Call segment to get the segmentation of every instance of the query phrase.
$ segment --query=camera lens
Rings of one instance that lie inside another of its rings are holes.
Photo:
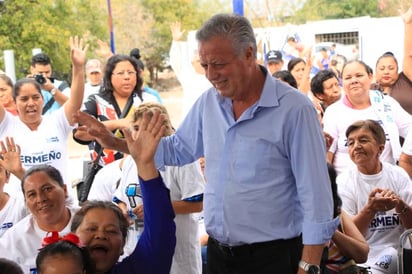
[[[39,84],[43,85],[42,84],[46,83],[46,78],[41,74],[38,74],[34,75],[35,82],[36,80]]]

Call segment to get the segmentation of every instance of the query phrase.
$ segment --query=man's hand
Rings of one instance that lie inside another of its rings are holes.
[[[73,116],[74,122],[80,124],[77,128],[78,131],[85,132],[103,146],[103,147],[113,149],[127,153],[127,146],[126,142],[122,139],[115,137],[110,130],[105,127],[104,124],[99,121],[92,116],[86,113],[81,111],[77,111]]]

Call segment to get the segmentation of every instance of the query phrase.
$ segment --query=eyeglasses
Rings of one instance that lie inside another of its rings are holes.
[[[116,76],[122,77],[126,75],[128,76],[131,75],[135,75],[138,73],[135,71],[121,71],[119,72],[113,72],[112,74]]]

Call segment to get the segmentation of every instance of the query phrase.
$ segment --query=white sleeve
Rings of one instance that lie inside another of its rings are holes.
[[[406,138],[407,133],[411,130],[409,130],[412,126],[412,115],[411,115],[405,110],[402,107],[396,100],[389,96],[385,96],[386,100],[389,100],[392,107],[392,112],[399,131],[399,135]]]
[[[180,190],[181,200],[192,197],[196,195],[202,194],[204,191],[205,184],[201,170],[199,160],[192,163],[178,168],[178,178],[177,180],[179,185]]]
[[[356,198],[353,194],[353,190],[351,186],[353,185],[351,181],[351,177],[348,172],[346,172],[337,176],[336,181],[338,188],[338,193],[342,201],[342,207],[349,215],[353,216],[357,214],[356,199]]]
[[[402,148],[402,152],[410,156],[412,156],[412,130],[410,130],[407,135],[404,141]]]

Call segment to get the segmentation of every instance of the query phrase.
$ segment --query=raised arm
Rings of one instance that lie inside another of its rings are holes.
[[[82,104],[84,93],[84,88],[85,84],[84,79],[85,78],[84,71],[84,66],[86,59],[86,54],[88,46],[83,46],[83,39],[78,39],[80,37],[76,36],[70,38],[71,57],[72,65],[72,79],[71,94],[69,98],[63,106],[65,113],[70,125],[74,125],[73,114],[80,110]]]
[[[402,69],[404,74],[405,74],[408,79],[412,80],[412,9],[409,9],[406,13],[402,15],[403,20],[404,24],[404,53]]]
[[[137,269],[139,273],[169,273],[175,248],[176,240],[175,232],[176,228],[173,220],[175,216],[170,199],[170,194],[168,189],[164,184],[162,179],[155,165],[154,156],[158,145],[166,129],[163,123],[165,117],[156,111],[151,119],[146,111],[144,115],[138,131],[133,131],[133,135],[127,130],[125,130],[125,137],[127,141],[130,153],[136,163],[139,176],[139,180],[143,196],[145,228],[131,257],[138,259],[139,257],[144,260],[146,271],[142,271]]]
[[[182,38],[185,31],[181,29],[181,22],[173,22],[170,26],[172,37],[172,42],[171,47],[169,52],[170,64],[178,79],[181,82],[184,76],[182,73],[191,66],[190,59],[188,52],[188,44],[186,41],[182,41]]]

